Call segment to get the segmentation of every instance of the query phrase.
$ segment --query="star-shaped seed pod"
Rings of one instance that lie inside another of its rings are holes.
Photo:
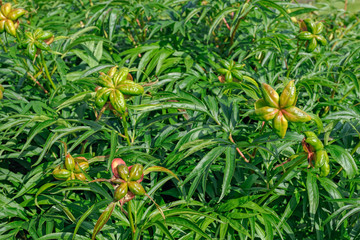
[[[121,68],[118,70],[116,66],[108,70],[107,74],[100,72],[100,75],[98,83],[101,86],[96,88],[96,93],[95,102],[97,106],[101,108],[109,101],[110,101],[112,107],[120,114],[124,114],[126,110],[126,99],[132,96],[136,96],[141,95],[144,91],[143,87],[139,84],[135,83],[129,73],[129,68]]]
[[[53,42],[54,38],[54,34],[49,31],[43,31],[41,28],[37,29],[33,32],[26,32],[25,35],[25,39],[24,43],[26,46],[26,53],[32,61],[33,60],[34,60],[41,50],[48,51],[52,50],[51,49],[49,45]]]
[[[95,239],[96,235],[106,223],[111,215],[114,208],[116,202],[120,202],[121,211],[123,211],[127,215],[131,214],[131,212],[126,213],[122,207],[124,203],[128,202],[137,196],[145,195],[155,204],[163,218],[165,219],[165,215],[159,205],[147,194],[145,190],[141,184],[145,175],[149,174],[151,172],[165,172],[173,176],[179,181],[178,177],[174,173],[167,169],[162,167],[156,166],[149,167],[145,170],[141,164],[135,164],[128,167],[124,161],[120,158],[116,158],[112,160],[111,168],[113,173],[113,177],[109,180],[105,179],[98,179],[93,181],[100,182],[105,181],[113,184],[115,189],[114,194],[114,200],[108,206],[99,218],[94,228],[92,239]]]
[[[310,131],[307,131],[303,133],[307,136],[303,139],[302,144],[304,151],[308,153],[308,160],[310,164],[311,165],[312,165],[312,161],[314,161],[314,167],[316,168],[320,168],[320,176],[324,177],[328,175],[330,171],[329,158],[327,152],[324,148],[324,144],[320,141],[315,133]]]
[[[232,61],[221,60],[220,62],[223,67],[222,68],[218,68],[217,71],[225,77],[225,81],[229,83],[234,81],[232,80],[236,79],[239,80],[243,80],[243,75],[241,70],[244,68],[245,64],[239,64],[232,60]]]
[[[18,18],[25,14],[27,10],[21,9],[13,9],[11,3],[6,3],[1,6],[0,13],[0,33],[4,32],[4,30],[11,35],[15,37],[16,37],[16,30],[19,26]]]
[[[319,44],[318,43],[323,46],[327,45],[327,41],[324,36],[320,35],[324,28],[324,26],[322,22],[315,23],[310,19],[305,19],[304,22],[306,26],[307,30],[308,31],[303,31],[298,35],[298,39],[308,41],[307,51],[309,52],[313,52],[317,46]]]
[[[279,137],[284,138],[288,127],[288,122],[306,122],[311,120],[311,116],[306,113],[295,106],[297,98],[296,89],[294,81],[292,79],[284,89],[280,96],[270,85],[263,83],[261,88],[262,96],[264,97],[255,102],[255,110],[251,114],[252,117],[258,120],[268,121],[272,120],[273,129]]]
[[[82,157],[78,157],[74,158],[68,153],[66,155],[64,164],[61,164],[56,167],[53,171],[53,175],[55,179],[60,180],[72,180],[77,179],[83,181],[87,180],[86,179],[85,174],[84,176],[83,171],[85,172],[89,168],[89,164],[86,158]]]

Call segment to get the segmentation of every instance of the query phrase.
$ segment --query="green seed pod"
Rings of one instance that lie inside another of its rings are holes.
[[[0,20],[0,33],[2,33],[5,29],[5,21],[7,20]]]
[[[229,70],[225,75],[225,81],[229,83],[233,82],[233,77],[231,72]]]
[[[22,9],[15,9],[13,10],[8,14],[8,18],[14,21],[18,19],[20,17],[26,13],[26,10]]]
[[[37,39],[42,40],[44,40],[52,38],[54,36],[53,33],[52,33],[49,31],[43,31],[37,38]]]
[[[117,171],[120,178],[126,181],[128,180],[129,172],[129,170],[127,166],[123,164],[121,164],[117,166]]]
[[[114,85],[110,77],[101,73],[100,77],[99,75],[99,80],[96,82],[103,87],[114,88]]]
[[[114,193],[114,200],[117,201],[121,200],[126,195],[128,191],[128,183],[124,182],[126,183],[121,183],[116,189]]]
[[[82,181],[86,181],[87,180],[84,174],[82,173],[75,173],[75,178]]]
[[[287,120],[293,122],[306,122],[311,120],[311,116],[309,115],[305,112],[294,106],[290,106],[290,107],[283,109],[282,111]]]
[[[323,150],[319,150],[315,152],[315,167],[318,168],[322,167],[325,163],[328,163],[328,155],[326,151],[322,149]]]
[[[144,195],[145,193],[145,191],[141,184],[137,182],[133,181],[131,182],[129,182],[128,185],[129,189],[133,194],[138,195]]]
[[[123,94],[118,90],[113,90],[115,91],[111,91],[110,96],[110,101],[113,107],[116,111],[120,113],[124,113],[126,110],[126,102]]]
[[[326,162],[321,168],[320,172],[320,176],[323,177],[327,176],[330,172],[330,165]]]
[[[309,31],[313,33],[314,33],[314,31],[316,27],[315,23],[310,19],[305,19],[304,22],[308,30]]]
[[[111,77],[112,78],[115,74],[117,72],[117,68],[119,67],[115,66],[111,68],[110,68],[108,72],[107,71],[107,75]]]
[[[315,27],[314,32],[314,34],[319,34],[323,31],[324,27],[323,23],[322,22],[318,22]]]
[[[317,46],[317,42],[316,38],[312,38],[314,39],[310,40],[307,48],[307,52],[313,52]]]
[[[317,139],[317,135],[313,132],[309,131],[305,131],[304,133],[307,138],[314,137],[316,137]]]
[[[0,100],[4,99],[3,98],[3,93],[4,92],[0,91]]]
[[[3,91],[5,90],[3,86],[0,84],[0,91],[4,92]]]
[[[1,8],[1,13],[6,17],[8,17],[8,15],[11,11],[12,7],[10,3],[6,3],[2,5]]]
[[[294,104],[296,100],[296,89],[295,84],[293,79],[292,81],[290,81],[284,89],[281,95],[280,96],[280,108],[286,108],[294,105]]]
[[[49,51],[51,50],[50,46],[45,43],[44,41],[40,40],[41,41],[36,41],[34,42],[36,46],[37,47],[42,50]]]
[[[288,122],[284,116],[281,111],[275,116],[275,118],[273,120],[273,127],[276,133],[279,137],[283,138],[285,137],[288,126]]]
[[[316,38],[319,43],[323,46],[326,46],[327,45],[327,41],[323,36],[319,35],[317,35]]]
[[[74,172],[77,173],[82,173],[82,171],[86,171],[89,167],[89,164],[87,160],[85,159],[87,158],[81,157],[76,157],[78,158],[74,158],[75,162],[75,167]]]
[[[263,83],[261,89],[263,97],[263,98],[268,105],[268,106],[276,108],[279,108],[279,96],[277,92],[269,85],[265,83]]]
[[[35,43],[30,43],[27,45],[26,52],[26,53],[31,60],[34,60],[36,56],[37,49],[35,45],[33,44]]]
[[[12,21],[8,19],[5,22],[5,28],[6,32],[7,32],[11,35],[15,37],[16,37],[16,28],[13,22],[14,21]]]
[[[262,107],[266,107],[267,105],[267,104],[264,99],[260,98],[262,99],[258,99],[255,103],[255,109],[262,108]]]
[[[117,85],[121,83],[122,81],[126,80],[129,73],[129,69],[127,68],[122,68],[114,75],[113,80],[114,84]]]
[[[67,154],[65,158],[65,168],[70,171],[73,171],[75,168],[75,161],[73,157],[69,154]]]
[[[143,172],[143,166],[140,164],[134,164],[131,169],[129,175],[129,180],[131,181],[135,181],[139,180],[142,176]]]
[[[303,31],[305,32],[301,32],[298,36],[299,39],[302,40],[311,40],[313,37],[312,33],[311,33],[307,31]]]
[[[140,95],[144,92],[144,88],[141,85],[137,84],[129,80],[125,80],[117,87],[123,94],[132,96],[136,96]],[[122,84],[127,81],[129,81],[133,83],[130,84]]]
[[[267,107],[263,107],[255,110],[255,113],[257,117],[261,120],[266,121],[272,120],[278,112],[279,110],[277,108]]]
[[[220,68],[216,70],[218,71],[218,72],[223,75],[227,75],[225,74],[229,71],[228,70],[224,68]]]
[[[110,95],[110,90],[107,88],[106,87],[99,89],[96,93],[95,101],[96,105],[100,108],[102,108],[108,100],[107,96],[108,96],[109,93]]]
[[[321,141],[316,137],[310,137],[308,138],[304,141],[314,148],[315,151],[318,151],[324,148],[324,147]]]
[[[58,180],[66,180],[71,176],[71,172],[65,169],[61,169],[61,166],[60,165],[58,166],[54,169],[52,175],[53,173],[54,178]]]
[[[235,78],[239,80],[243,80],[243,74],[238,70],[233,70],[232,73]]]

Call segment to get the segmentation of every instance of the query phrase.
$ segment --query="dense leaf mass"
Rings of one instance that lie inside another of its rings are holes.
[[[0,239],[237,239],[360,239],[360,181],[358,168],[360,163],[360,0],[224,0],[188,0],[180,1],[158,0],[88,0],[66,1],[57,0],[2,1],[0,6]]]

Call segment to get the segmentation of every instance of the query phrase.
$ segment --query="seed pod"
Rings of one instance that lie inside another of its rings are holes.
[[[110,96],[110,101],[115,110],[120,113],[124,113],[126,110],[126,104],[124,96],[119,90],[113,90],[115,91],[111,91]]]
[[[7,32],[11,35],[15,37],[16,37],[16,28],[13,22],[14,21],[12,21],[8,19],[5,22],[5,28],[6,32]]]
[[[288,126],[288,122],[280,110],[273,120],[273,127],[276,133],[279,137],[283,138],[285,137]]]
[[[84,174],[82,173],[75,173],[75,178],[82,181],[86,181],[86,178]]]
[[[243,80],[243,74],[238,70],[233,70],[232,73],[235,78],[239,80]]]
[[[65,168],[70,171],[73,171],[75,168],[75,161],[73,157],[69,154],[67,154],[65,158]]]
[[[114,193],[114,200],[117,201],[121,200],[126,195],[128,191],[128,183],[125,182],[125,183],[120,184],[116,189]]]
[[[112,172],[116,178],[120,178],[119,177],[117,170],[117,166],[120,165],[126,165],[126,163],[120,158],[114,158],[111,164],[111,168]]]
[[[309,131],[305,131],[304,133],[307,138],[314,137],[316,137],[317,139],[317,135],[313,132]]]
[[[320,176],[323,177],[327,176],[330,172],[330,166],[327,162],[321,167],[320,172]]]
[[[304,22],[308,30],[309,31],[313,33],[314,33],[314,31],[316,27],[315,23],[310,19],[305,19]]]
[[[5,29],[5,21],[7,20],[0,20],[0,33],[2,33]]]
[[[298,36],[299,39],[302,40],[311,40],[313,37],[312,33],[311,33],[307,31],[303,31],[305,32],[301,32]]]
[[[103,107],[108,100],[108,97],[110,93],[110,90],[108,88],[104,87],[105,88],[102,88],[96,92],[95,102],[98,107],[101,108]]]
[[[52,38],[54,36],[53,33],[52,33],[49,31],[44,31],[40,34],[41,35],[37,37],[37,39],[42,40],[44,40]]]
[[[279,96],[277,92],[269,85],[265,83],[263,83],[261,89],[263,97],[263,98],[268,105],[268,106],[276,108],[279,108]]]
[[[143,166],[140,164],[135,164],[135,166],[134,164],[130,170],[129,176],[129,180],[131,181],[135,181],[139,180],[142,176],[143,172]]]
[[[140,95],[144,92],[144,88],[141,85],[137,84],[129,80],[124,80],[117,88],[124,94],[132,96],[136,96]],[[128,81],[132,82],[131,84],[127,83],[125,84],[123,83],[127,81]]]
[[[266,107],[267,105],[267,104],[264,99],[260,98],[262,99],[258,99],[255,103],[255,109],[262,108],[262,107]]]
[[[6,3],[1,6],[1,10],[2,14],[6,17],[8,17],[8,15],[11,11],[12,7],[10,3]]]
[[[122,68],[114,75],[113,80],[114,84],[117,85],[121,83],[122,81],[126,80],[129,73],[129,69],[127,68]]]
[[[115,67],[110,68],[108,72],[107,71],[107,75],[111,77],[112,78],[115,74],[117,71],[117,66],[113,66]]]
[[[4,92],[3,91],[5,90],[3,86],[0,84],[0,91]]]
[[[323,31],[324,27],[323,23],[322,22],[318,22],[315,27],[314,32],[314,34],[319,34]]]
[[[318,168],[322,167],[325,163],[328,163],[328,155],[326,151],[322,149],[323,150],[319,150],[315,152],[315,167]]]
[[[77,173],[82,173],[81,169],[82,170],[85,171],[89,168],[89,164],[86,158],[82,157],[76,157],[78,158],[74,158],[75,162],[75,167],[74,172]]]
[[[42,50],[49,51],[51,50],[50,46],[45,43],[44,41],[40,40],[41,41],[36,41],[34,42],[36,46],[37,47]]]
[[[324,148],[324,147],[321,141],[316,137],[310,137],[308,138],[304,141],[313,147],[315,151],[318,151]]]
[[[8,14],[8,18],[14,21],[18,19],[20,17],[26,13],[26,10],[22,9],[15,9],[13,10]]]
[[[223,75],[227,75],[226,74],[228,71],[229,70],[224,68],[220,68],[216,70],[218,71],[218,72]]]
[[[133,194],[138,195],[144,195],[145,193],[145,191],[141,184],[137,182],[133,181],[131,182],[129,182],[128,185],[129,189]]]
[[[263,107],[255,110],[255,114],[257,115],[260,120],[267,121],[272,120],[278,112],[279,110],[277,108],[267,107]]]
[[[294,104],[296,100],[296,89],[295,84],[293,79],[292,81],[290,81],[284,89],[280,96],[280,101],[279,99],[280,104],[280,108],[286,108],[294,105]]]
[[[317,35],[316,38],[319,43],[323,46],[326,46],[327,45],[327,41],[323,36],[319,35]]]
[[[317,42],[316,38],[312,38],[314,39],[310,40],[307,48],[307,52],[313,52],[317,46]]]
[[[35,43],[29,43],[27,46],[26,50],[26,54],[28,55],[31,60],[34,60],[36,56],[37,49],[35,45],[33,44]]]
[[[287,120],[293,122],[306,122],[311,120],[311,116],[309,115],[305,112],[294,106],[290,106],[290,107],[283,109],[282,111]]]
[[[226,82],[230,83],[233,82],[233,77],[231,72],[229,71],[225,74],[225,78]]]
[[[58,166],[54,169],[52,175],[53,173],[54,178],[58,180],[66,180],[71,176],[71,172],[65,169],[61,169],[61,166],[60,165]]]
[[[123,164],[117,166],[117,171],[120,178],[126,181],[128,180],[129,172],[129,170],[127,166]]]

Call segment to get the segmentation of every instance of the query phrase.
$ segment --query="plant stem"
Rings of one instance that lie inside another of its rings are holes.
[[[4,43],[0,37],[0,39],[1,43],[4,51],[5,51],[6,54],[8,51]]]
[[[271,193],[280,185],[292,170],[298,166],[299,165],[303,163],[303,161],[307,159],[307,155],[300,157],[300,158],[296,163],[287,170],[279,180],[273,187],[270,191],[269,191],[262,197],[258,203],[258,205],[259,205],[264,202]]]
[[[53,81],[52,80],[47,67],[46,65],[42,51],[41,50],[40,55],[41,59],[43,67],[44,67],[46,75],[51,84],[54,89],[55,91],[56,89],[56,87]]]
[[[121,118],[122,120],[122,124],[124,128],[124,131],[127,142],[129,146],[131,146],[131,142],[129,137],[127,123],[125,114],[122,114]]]
[[[301,48],[303,46],[304,42],[300,43],[302,44],[297,44],[298,46],[297,50],[293,59],[290,65],[290,66],[287,71],[286,77],[288,78],[290,74],[292,68],[295,62]]]
[[[132,234],[132,239],[134,240],[135,238],[135,228],[133,220],[132,211],[131,205],[131,201],[130,201],[127,203],[128,207],[128,215],[131,228]]]

